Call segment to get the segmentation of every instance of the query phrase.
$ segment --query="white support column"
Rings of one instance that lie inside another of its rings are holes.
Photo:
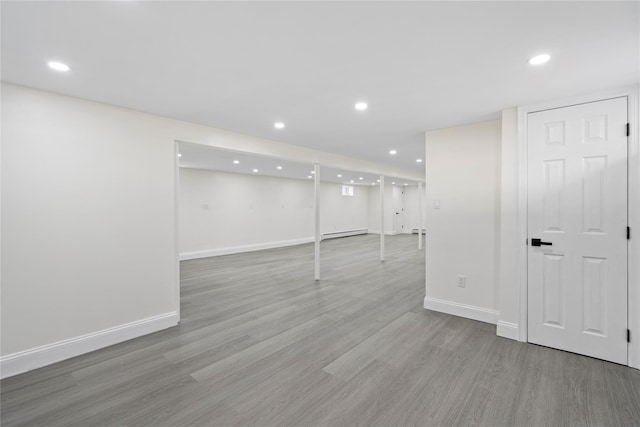
[[[314,199],[315,221],[315,235],[314,254],[315,260],[314,277],[316,281],[320,281],[320,201],[320,165],[315,163],[314,168]]]
[[[423,196],[423,183],[419,181],[418,186],[418,213],[419,217],[418,222],[418,248],[422,250],[423,242],[422,236],[423,220],[423,215],[422,208],[423,200],[422,202]]]
[[[383,174],[380,177],[380,261],[385,262],[385,235],[384,210],[385,182],[385,178]]]

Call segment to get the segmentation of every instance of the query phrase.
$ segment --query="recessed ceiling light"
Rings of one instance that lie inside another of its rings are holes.
[[[363,177],[359,177],[359,180],[363,180]]]
[[[57,71],[65,71],[65,72],[70,70],[70,67],[67,65],[63,63],[54,61],[50,61],[49,63],[48,61],[48,66],[53,69]]]
[[[392,181],[392,185],[395,185],[397,183],[393,182]]]
[[[285,126],[285,124],[281,122],[276,122],[274,125],[275,128],[279,129],[283,129]]]
[[[375,183],[370,184],[375,186],[377,184]]]
[[[417,158],[419,159],[416,159],[417,164],[418,163],[422,163],[423,160],[421,158]]]
[[[408,186],[408,183],[405,183],[404,186]]]
[[[260,171],[257,169],[253,169],[254,174],[255,173],[258,173]]]
[[[233,160],[234,165],[235,164],[239,164],[239,160]]]
[[[340,178],[343,176],[340,174],[338,174],[337,177]]]
[[[367,109],[368,107],[367,103],[363,102],[360,102],[356,103],[355,106],[354,106],[356,110],[363,111]]]
[[[182,157],[182,154],[180,153],[178,153],[178,157]]]
[[[311,179],[312,177],[313,176],[309,175],[308,178]]]
[[[531,58],[529,61],[529,64],[534,65],[540,65],[545,63],[549,61],[550,59],[550,55],[546,54],[541,54]]]
[[[350,183],[354,183],[354,180],[350,180]]]
[[[380,179],[378,179],[375,181],[379,183],[380,181]]]
[[[282,166],[277,166],[278,171],[279,170],[282,170]]]
[[[395,150],[390,150],[389,153],[391,155],[396,155],[397,153],[397,151]]]
[[[311,174],[315,174],[315,171],[310,171]]]

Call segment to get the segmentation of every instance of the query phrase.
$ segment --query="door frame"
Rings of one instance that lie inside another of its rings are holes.
[[[628,300],[628,327],[631,331],[631,342],[628,346],[628,366],[640,369],[640,262],[631,262],[640,259],[640,142],[639,111],[640,84],[615,90],[518,107],[517,113],[518,189],[517,234],[518,247],[517,258],[519,328],[519,341],[528,342],[528,302],[527,298],[528,282],[527,271],[528,267],[527,260],[528,247],[525,243],[528,236],[528,216],[527,209],[528,189],[527,122],[529,113],[622,97],[628,97],[628,118],[630,126],[630,132],[628,152],[628,213],[628,224],[631,228],[631,238],[628,242],[627,263],[628,273],[627,278]]]

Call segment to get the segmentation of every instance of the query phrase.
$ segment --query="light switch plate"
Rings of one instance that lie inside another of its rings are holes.
[[[457,276],[458,286],[459,287],[466,287],[466,276],[462,275],[458,275],[460,276]]]

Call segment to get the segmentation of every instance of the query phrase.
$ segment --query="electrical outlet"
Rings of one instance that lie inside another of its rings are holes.
[[[458,287],[466,287],[466,276],[462,275],[458,275],[460,276],[457,276],[457,281]]]

